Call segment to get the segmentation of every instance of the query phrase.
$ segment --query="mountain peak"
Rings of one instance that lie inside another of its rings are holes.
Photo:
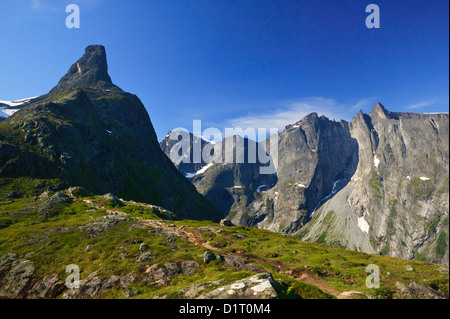
[[[389,118],[389,111],[379,102],[377,102],[377,103],[373,108],[371,112],[371,114],[376,114],[382,118]]]
[[[113,84],[109,75],[105,47],[101,45],[90,45],[86,47],[84,55],[76,62],[72,65],[66,74],[62,77],[57,86],[52,89],[49,93],[51,95],[55,94],[65,89],[72,88],[87,88],[106,89],[121,90]]]

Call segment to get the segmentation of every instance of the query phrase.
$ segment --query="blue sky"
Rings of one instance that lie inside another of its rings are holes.
[[[160,141],[171,128],[182,127],[192,130],[192,121],[201,119],[204,127],[280,127],[297,121],[312,111],[332,118],[350,120],[361,109],[367,114],[378,100],[389,110],[409,112],[449,112],[449,0],[420,1],[416,0],[241,0],[237,1],[211,0],[135,0],[131,1],[107,0],[0,0],[0,100],[13,100],[47,93],[67,71],[71,64],[81,57],[87,44],[101,44],[106,47],[110,74],[114,83],[126,91],[137,94],[146,106]],[[81,16],[81,29],[67,29],[65,6],[71,3],[79,4]],[[381,28],[369,30],[364,23],[368,14],[364,9],[373,2],[380,7]]]

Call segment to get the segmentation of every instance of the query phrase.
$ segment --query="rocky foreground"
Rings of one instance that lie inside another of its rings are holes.
[[[56,298],[69,299],[102,298],[214,299],[227,298],[253,299],[290,298],[448,298],[448,268],[430,263],[404,260],[350,251],[302,241],[285,234],[276,234],[268,231],[232,225],[229,221],[220,223],[180,220],[172,213],[160,207],[123,200],[112,195],[92,196],[79,187],[57,192],[46,191],[39,196],[28,198],[13,198],[0,202],[0,293],[3,298]],[[366,267],[369,263],[379,265],[381,272],[381,288],[372,289],[366,287]],[[69,280],[71,284],[79,284],[78,288],[67,288],[67,279],[73,274],[65,271],[68,265],[76,265],[80,271],[79,281]]]

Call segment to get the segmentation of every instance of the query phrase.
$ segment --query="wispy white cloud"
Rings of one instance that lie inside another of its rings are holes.
[[[39,0],[30,0],[29,5],[30,9],[34,10],[32,11],[45,12],[57,12],[58,10],[58,8],[54,5],[49,2],[51,1]]]
[[[416,109],[421,108],[435,104],[439,101],[439,98],[434,98],[427,100],[412,104],[407,107],[409,109]]]
[[[63,1],[59,0],[28,0],[28,6],[32,11],[42,13],[53,13],[64,12],[66,5],[71,4],[77,4],[84,11],[90,11],[99,7],[103,4],[103,0],[67,0]]]
[[[373,106],[376,100],[376,97],[365,98],[352,103],[339,103],[333,99],[321,97],[311,97],[281,102],[271,110],[232,119],[226,123],[229,127],[238,128],[236,127],[247,128],[278,128],[280,131],[284,129],[286,125],[292,124],[300,120],[309,114],[314,112],[319,115],[323,115],[333,120],[350,120],[356,113],[360,109],[366,109]]]

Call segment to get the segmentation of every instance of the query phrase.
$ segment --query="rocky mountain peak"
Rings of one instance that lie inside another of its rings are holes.
[[[389,118],[389,112],[379,101],[373,108],[370,114],[371,115],[377,115],[382,118]]]
[[[85,54],[69,68],[68,72],[62,77],[57,86],[52,89],[49,94],[53,95],[65,89],[72,88],[94,88],[98,89],[121,90],[113,84],[108,72],[108,68],[105,48],[101,45],[91,45],[85,48]]]

